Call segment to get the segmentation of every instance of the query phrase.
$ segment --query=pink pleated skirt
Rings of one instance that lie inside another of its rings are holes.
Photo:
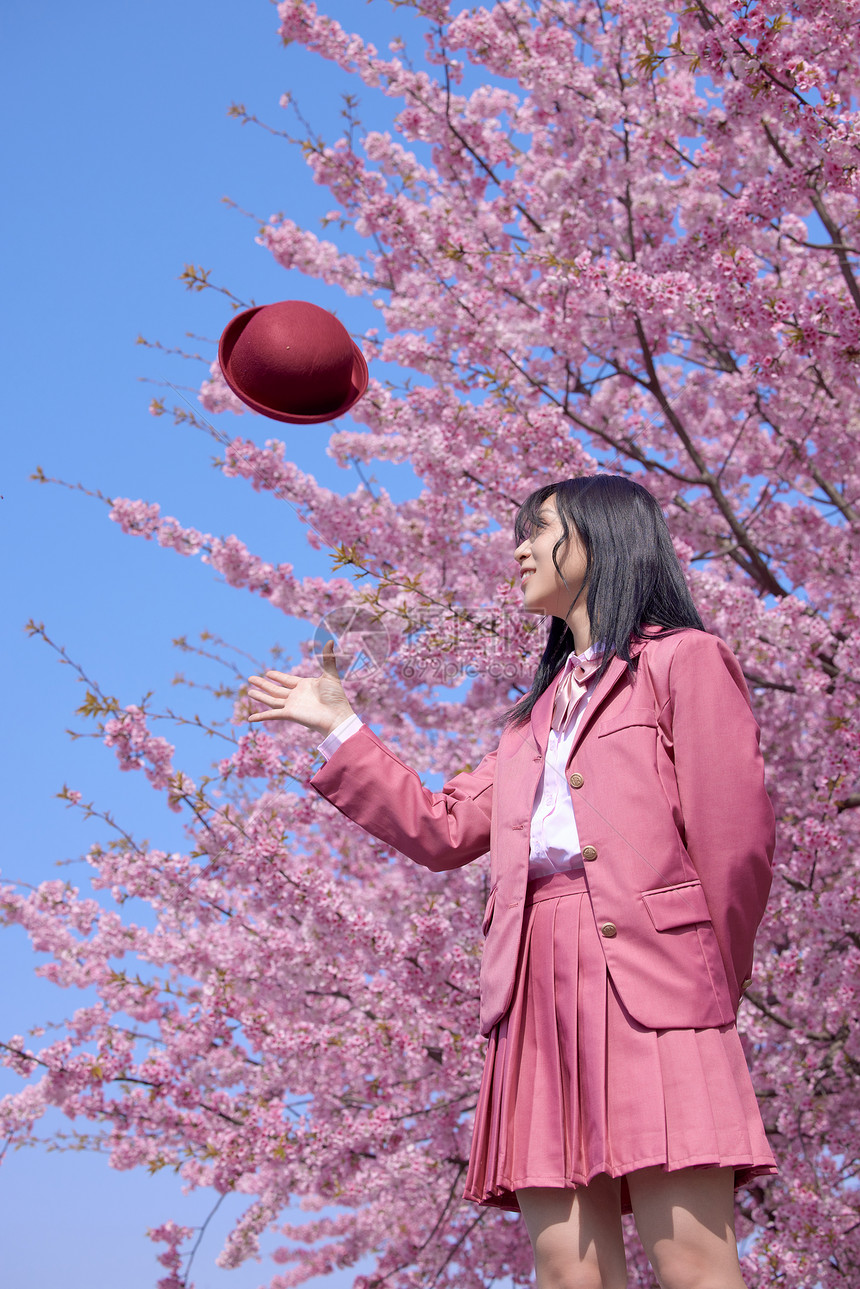
[[[476,1112],[465,1199],[517,1211],[516,1189],[528,1187],[577,1188],[603,1173],[616,1178],[642,1168],[734,1167],[736,1187],[777,1170],[766,1136],[735,1024],[718,1028],[651,1030],[640,1025],[627,1014],[609,978],[583,874],[558,873],[529,883],[515,989],[510,1009],[491,1033]],[[631,1212],[627,1182],[622,1180],[622,1211]]]

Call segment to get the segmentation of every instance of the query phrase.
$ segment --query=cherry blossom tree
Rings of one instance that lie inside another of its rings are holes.
[[[306,521],[309,544],[333,552],[330,579],[262,561],[237,537],[199,533],[145,500],[112,499],[109,516],[128,533],[197,558],[312,628],[323,616],[388,643],[347,677],[353,704],[421,774],[455,773],[494,745],[504,711],[528,685],[543,638],[523,621],[511,560],[511,524],[517,500],[546,481],[602,469],[637,477],[662,502],[704,618],[739,654],[754,698],[780,830],[773,895],[739,1022],[781,1174],[738,1195],[748,1284],[848,1289],[860,1277],[858,968],[860,959],[857,521],[860,516],[857,41],[860,1],[695,0],[671,13],[655,0],[502,0],[473,8],[443,0],[395,0],[423,18],[425,49],[394,39],[386,53],[344,29],[309,0],[282,0],[280,34],[392,102],[390,133],[353,128],[328,143],[297,125],[283,127],[333,203],[324,237],[278,215],[259,236],[278,264],[335,286],[367,310],[360,340],[372,371],[370,390],[328,445],[338,462],[407,462],[420,482],[420,496],[400,503],[372,483],[341,496],[300,471],[262,421],[223,441],[222,471],[290,501]],[[477,1036],[478,927],[487,875],[481,862],[446,876],[421,871],[363,834],[305,787],[318,758],[312,738],[287,724],[249,727],[247,689],[236,681],[230,749],[209,775],[181,771],[146,706],[122,705],[90,682],[86,710],[123,768],[140,770],[188,824],[188,854],[141,847],[128,834],[87,853],[92,892],[52,879],[31,892],[3,889],[4,921],[25,927],[57,985],[95,987],[98,1002],[75,1011],[59,1040],[7,1037],[2,1052],[23,1086],[1,1102],[4,1135],[24,1142],[49,1105],[84,1123],[117,1168],[176,1166],[187,1185],[248,1196],[248,1205],[219,1258],[228,1267],[254,1254],[265,1229],[284,1231],[274,1289],[374,1256],[362,1288],[526,1283],[531,1259],[519,1221],[460,1202],[483,1045]],[[165,1245],[163,1287],[188,1286],[192,1232],[169,1221],[152,1236]],[[215,364],[199,395],[204,411],[244,413]],[[285,1228],[283,1209],[296,1195],[321,1218]],[[150,906],[146,926],[123,914],[131,896]],[[641,1285],[652,1283],[630,1232],[631,1259]],[[311,640],[298,668],[317,667]]]

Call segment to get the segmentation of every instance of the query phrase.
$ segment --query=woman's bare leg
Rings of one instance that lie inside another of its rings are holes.
[[[734,1169],[692,1168],[671,1172],[650,1168],[630,1173],[627,1178],[634,1216],[642,1244],[663,1289],[745,1289],[740,1270],[734,1228]]]
[[[536,1289],[624,1289],[627,1283],[626,1264],[621,1224],[620,1183],[602,1174],[585,1187],[569,1190],[554,1188],[526,1188],[516,1191],[517,1197],[534,1251],[536,1274]]]

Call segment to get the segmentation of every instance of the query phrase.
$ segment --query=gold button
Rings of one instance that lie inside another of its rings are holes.
[[[572,787],[577,789],[583,787],[584,780],[583,776],[577,772],[575,772],[570,775],[569,781]]]
[[[583,860],[590,861],[596,860],[598,853],[594,846],[588,845],[583,848],[582,853]]]
[[[602,935],[607,938],[614,938],[617,934],[617,928],[615,924],[611,922],[607,922],[601,926],[600,930]]]
[[[740,987],[741,991],[742,992],[746,991],[752,984],[753,982],[752,978],[746,978],[742,983]]]

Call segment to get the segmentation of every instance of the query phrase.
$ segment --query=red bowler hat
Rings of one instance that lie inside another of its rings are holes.
[[[316,423],[334,419],[347,412],[366,391],[369,379],[365,358],[342,324],[328,311],[307,301],[289,300],[252,308],[236,315],[223,331],[219,345],[219,362],[227,384],[246,405],[271,419],[296,423]]]

